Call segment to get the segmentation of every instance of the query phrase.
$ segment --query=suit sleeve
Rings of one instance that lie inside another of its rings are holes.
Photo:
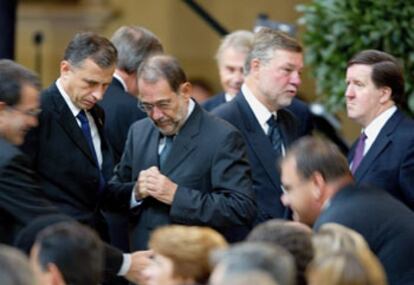
[[[47,200],[42,197],[41,189],[37,186],[37,182],[35,174],[29,167],[28,159],[22,154],[17,154],[10,161],[3,166],[0,177],[1,199],[2,207],[19,221],[22,225],[26,225],[35,218],[42,215],[58,213],[58,210]]]
[[[414,211],[414,192],[413,188],[414,182],[414,141],[408,149],[403,158],[399,175],[399,182],[402,193],[404,200],[409,207]]]
[[[222,145],[218,146],[212,161],[211,178],[211,191],[207,192],[203,192],[195,189],[179,186],[176,193],[171,207],[170,214],[172,222],[187,224],[200,224],[215,227],[244,226],[248,226],[252,223],[256,213],[256,206],[254,196],[252,190],[252,182],[251,178],[250,167],[248,163],[246,149],[241,135],[237,132],[233,131],[222,141]]]
[[[132,179],[133,146],[133,134],[132,129],[130,129],[122,156],[120,162],[116,166],[114,170],[114,174],[108,183],[105,192],[105,197],[103,207],[108,210],[119,211],[125,211],[129,210],[130,206],[131,193],[135,183]]]

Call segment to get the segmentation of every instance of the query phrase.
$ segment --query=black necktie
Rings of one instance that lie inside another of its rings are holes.
[[[174,136],[165,136],[165,139],[164,146],[159,155],[159,163],[160,169],[163,169],[166,160],[170,152],[173,142]]]
[[[105,180],[100,169],[96,153],[95,148],[93,144],[93,140],[92,138],[90,126],[86,114],[83,109],[78,113],[77,117],[80,121],[81,123],[81,127],[82,131],[90,149],[97,166],[98,166],[100,178],[99,176],[99,186],[98,191],[100,192],[104,189],[105,181]]]
[[[282,138],[276,117],[273,115],[268,119],[267,124],[269,125],[268,136],[272,144],[272,145],[277,157],[280,157],[282,154],[282,145],[283,143]]]

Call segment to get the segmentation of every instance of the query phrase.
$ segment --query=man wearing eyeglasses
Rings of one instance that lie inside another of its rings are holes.
[[[131,241],[133,250],[146,249],[150,232],[160,226],[172,223],[179,224],[211,226],[226,235],[240,227],[250,226],[255,216],[255,202],[251,187],[250,169],[247,159],[246,149],[241,135],[236,129],[220,119],[212,116],[191,99],[192,86],[187,80],[185,74],[175,59],[164,55],[157,55],[149,59],[141,65],[138,71],[138,84],[140,105],[149,117],[133,124],[130,129],[122,158],[116,169],[108,187],[113,191],[130,192],[132,202],[137,204],[137,215],[133,228]]]

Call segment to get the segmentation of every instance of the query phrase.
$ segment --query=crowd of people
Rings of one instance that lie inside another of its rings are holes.
[[[404,80],[401,63],[390,54],[376,50],[362,50],[349,60],[346,70],[346,104],[348,116],[362,127],[361,135],[351,148],[347,158],[332,142],[313,134],[312,116],[305,102],[296,98],[304,66],[302,46],[297,40],[279,31],[263,28],[256,32],[235,31],[223,39],[216,56],[223,91],[200,105],[193,97],[193,87],[177,59],[166,54],[158,37],[142,26],[122,26],[108,39],[93,32],[82,32],[75,35],[65,49],[58,79],[42,91],[38,75],[12,60],[0,60],[0,243],[0,277],[4,285],[95,284],[189,285],[203,284],[314,285],[365,285],[378,284],[403,285],[414,284],[414,249],[409,245],[414,238],[413,212],[414,204],[414,149],[413,120],[404,115],[400,107],[404,102]]]

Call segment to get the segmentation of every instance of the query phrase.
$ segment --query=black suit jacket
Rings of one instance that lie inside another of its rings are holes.
[[[358,183],[372,185],[385,190],[414,210],[414,121],[404,116],[402,112],[397,110],[384,126],[373,144],[364,157],[354,175],[355,179]],[[348,157],[349,162],[352,162],[356,146],[356,142],[352,148]]]
[[[77,123],[75,118],[58,90],[56,85],[52,84],[49,88],[44,91],[41,96],[41,104],[42,112],[39,118],[39,125],[28,134],[23,148],[27,154],[31,156],[34,164],[34,168],[40,177],[42,188],[48,199],[64,213],[98,230],[102,237],[107,238],[105,224],[99,210],[100,202],[111,201],[107,206],[118,207],[114,196],[107,200],[108,192],[98,193],[99,183],[99,169],[80,127]],[[108,180],[112,172],[112,155],[103,130],[104,113],[98,105],[89,110],[95,121],[101,140],[101,147],[103,159],[102,170],[104,177]]]
[[[299,125],[299,136],[311,135],[313,130],[313,117],[307,105],[301,100],[295,97],[294,97],[291,104],[285,108],[290,111],[297,117]],[[212,111],[216,108],[225,103],[226,103],[225,97],[225,93],[221,92],[205,102],[202,105],[203,108],[208,111]]]
[[[105,131],[109,142],[112,147],[114,158],[114,164],[118,164],[123,151],[129,128],[134,122],[147,116],[146,114],[137,107],[138,99],[131,94],[125,91],[120,81],[114,77],[104,96],[102,101],[98,103],[105,110]]]
[[[30,165],[27,157],[16,147],[0,137],[0,243],[12,244],[15,237],[19,230],[38,216],[56,213],[57,209],[50,204],[47,200],[43,199],[41,190],[36,184],[36,174],[30,169]]]
[[[280,175],[277,165],[277,159],[270,141],[266,134],[263,131],[253,112],[247,102],[242,92],[232,101],[217,108],[212,113],[224,119],[236,127],[242,133],[247,145],[248,157],[252,168],[253,188],[257,199],[258,207],[258,215],[256,221],[258,223],[275,218],[290,218],[290,211],[281,204],[280,198],[282,194]],[[299,137],[299,129],[297,119],[290,111],[282,109],[278,111],[278,120],[284,142],[284,146],[287,147],[295,140]]]
[[[161,172],[179,185],[171,206],[162,203],[151,197],[145,198],[139,207],[140,211],[132,233],[132,249],[146,249],[150,232],[159,226],[172,223],[211,226],[224,233],[234,226],[250,226],[255,214],[255,204],[251,186],[250,169],[243,140],[239,132],[230,125],[218,118],[212,116],[196,104],[195,108],[175,138],[170,153]],[[131,191],[140,171],[158,165],[159,131],[149,119],[143,119],[133,124],[130,129],[124,153],[109,186],[116,190],[121,191],[127,189]]]
[[[412,246],[414,239],[414,214],[410,209],[387,193],[388,192],[371,187],[350,185],[340,190],[331,200],[328,208],[323,211],[315,223],[314,228],[317,229],[322,225],[326,223],[338,223],[350,228],[360,233],[366,240],[371,249],[379,258],[385,269],[390,285],[408,285],[414,284],[414,247]]]

